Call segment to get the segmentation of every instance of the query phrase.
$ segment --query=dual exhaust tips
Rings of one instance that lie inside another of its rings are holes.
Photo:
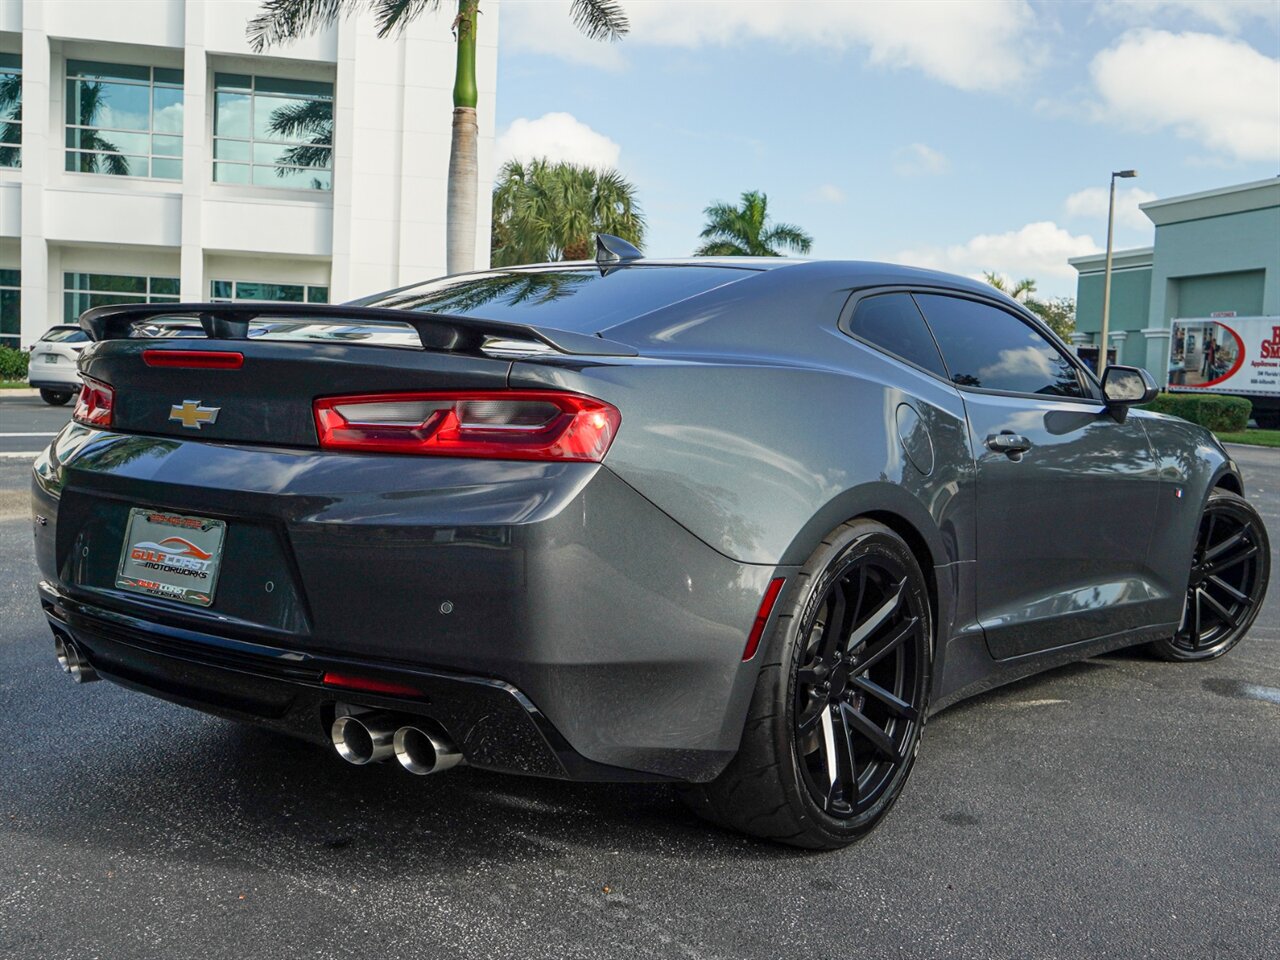
[[[360,765],[387,760],[393,755],[406,770],[418,776],[446,771],[463,761],[462,754],[449,736],[440,728],[426,720],[410,724],[402,723],[390,714],[382,712],[370,712],[357,715],[350,714],[337,717],[331,727],[331,740],[340,757],[353,764]],[[78,683],[93,682],[101,678],[74,641],[62,633],[55,633],[55,653],[59,666]]]
[[[446,771],[462,762],[462,754],[447,734],[427,721],[406,725],[383,711],[355,715],[348,714],[335,719],[330,731],[332,743],[340,757],[350,763],[360,765],[387,760],[393,755],[406,770],[419,776]]]
[[[61,633],[55,635],[55,654],[60,668],[67,673],[78,683],[86,683],[100,679],[96,671],[74,642]]]

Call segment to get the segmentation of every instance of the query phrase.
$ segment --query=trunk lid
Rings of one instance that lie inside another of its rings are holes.
[[[112,430],[150,435],[308,447],[318,446],[312,403],[319,396],[390,391],[421,391],[504,388],[510,360],[382,346],[327,344],[300,342],[135,339],[106,341],[95,345],[81,358],[82,373],[113,388]],[[242,354],[244,363],[237,369],[211,369],[151,366],[143,353],[158,349]]]
[[[111,429],[162,436],[309,447],[319,446],[312,404],[323,396],[420,391],[494,390],[506,387],[512,357],[529,351],[577,356],[634,356],[635,349],[593,336],[508,322],[432,314],[415,310],[342,305],[196,303],[111,305],[86,311],[79,324],[96,342],[80,356],[80,372],[114,390]],[[211,353],[233,362],[216,369],[201,364]],[[153,351],[163,352],[179,365],[158,365]]]

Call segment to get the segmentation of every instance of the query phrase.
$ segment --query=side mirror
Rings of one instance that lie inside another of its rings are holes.
[[[1159,389],[1154,379],[1146,370],[1135,367],[1113,365],[1106,368],[1102,381],[1102,387],[1108,407],[1117,420],[1124,421],[1130,406],[1149,403],[1159,395]]]

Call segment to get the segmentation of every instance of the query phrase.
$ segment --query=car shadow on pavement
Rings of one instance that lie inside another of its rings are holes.
[[[415,777],[392,762],[360,767],[345,764],[332,751],[265,730],[196,715],[196,722],[166,723],[145,717],[95,744],[78,744],[77,757],[53,758],[22,793],[24,803],[6,825],[78,846],[99,846],[109,857],[164,854],[169,859],[271,870],[309,870],[318,863],[358,861],[381,876],[449,878],[484,866],[519,861],[580,860],[584,851],[606,856],[664,852],[732,860],[771,860],[803,854],[708,826],[683,808],[670,784],[580,783],[495,774],[463,767],[439,775]],[[65,799],[94,796],[94,803],[69,811]],[[95,790],[76,780],[91,777]],[[156,741],[135,743],[149,732]]]
[[[186,711],[157,701],[135,704],[132,723],[88,728],[85,741],[64,744],[65,755],[49,756],[38,772],[28,769],[7,803],[8,827],[71,845],[97,847],[107,859],[135,854],[261,871],[294,870],[310,874],[340,865],[383,878],[431,877],[438,880],[513,863],[581,862],[582,856],[666,855],[746,864],[813,855],[712,827],[685,810],[669,784],[581,783],[496,774],[463,767],[439,775],[415,777],[392,762],[359,767],[342,762],[331,750],[268,731]],[[933,722],[945,724],[987,704],[1045,695],[1066,680],[1108,668],[1104,660],[1071,664],[1003,687],[950,708]]]

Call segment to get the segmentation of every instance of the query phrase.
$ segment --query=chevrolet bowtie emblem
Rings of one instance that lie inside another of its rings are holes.
[[[180,422],[183,427],[198,430],[205,424],[214,424],[220,411],[220,407],[214,407],[202,406],[198,400],[185,400],[182,404],[172,406],[169,420]]]

